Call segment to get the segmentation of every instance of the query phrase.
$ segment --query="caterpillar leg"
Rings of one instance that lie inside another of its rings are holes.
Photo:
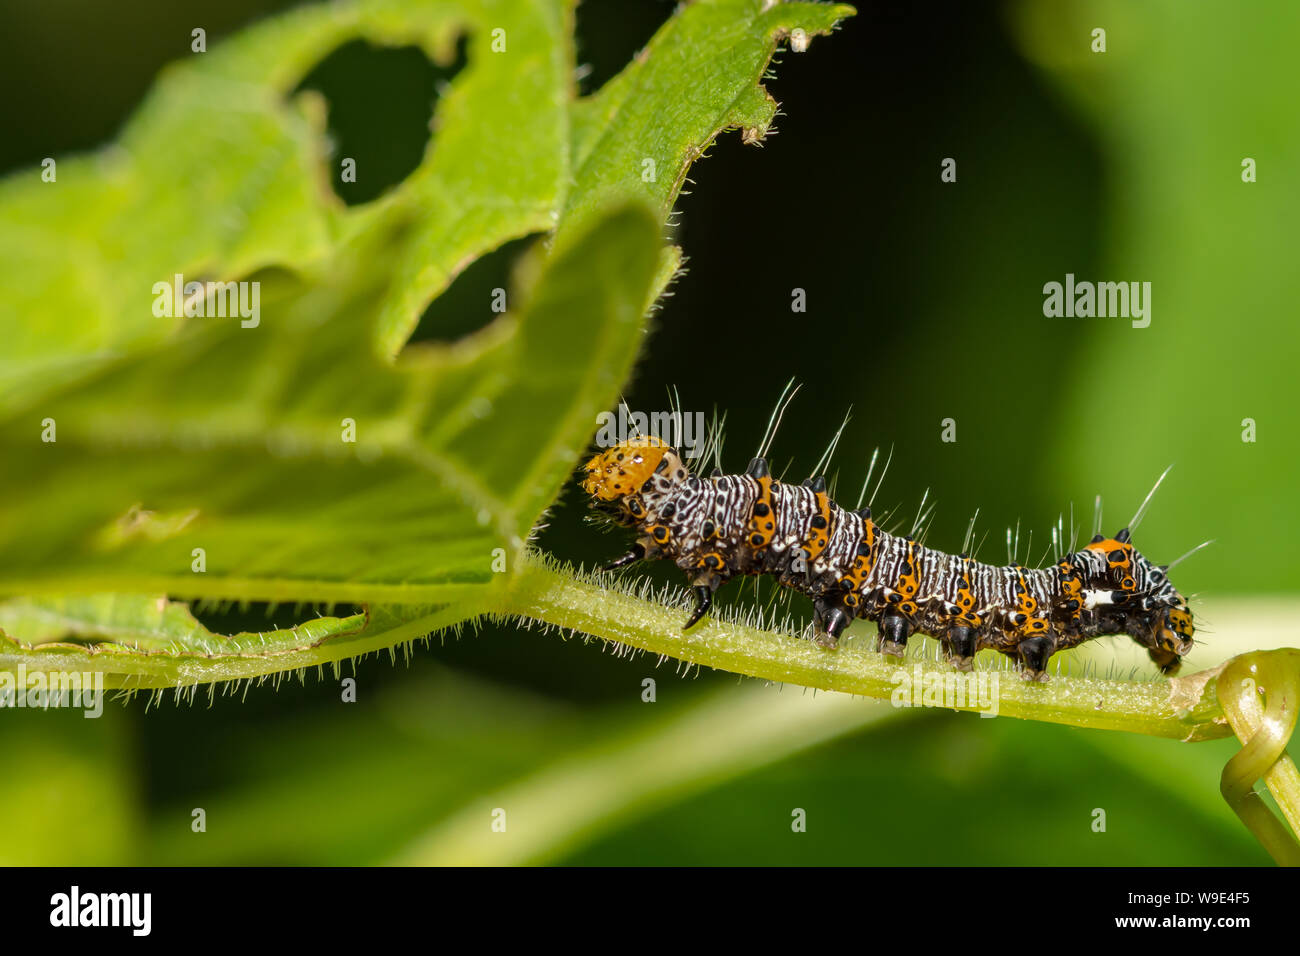
[[[853,619],[850,613],[838,605],[818,597],[814,603],[816,622],[815,640],[819,645],[829,648],[836,646],[838,639]]]
[[[682,629],[687,631],[698,622],[712,608],[714,588],[706,584],[693,586],[693,592],[696,603],[695,608]]]
[[[907,641],[913,630],[911,623],[901,615],[895,614],[887,614],[880,619],[878,624],[879,638],[879,649],[881,653],[891,656],[902,657],[905,651]]]
[[[634,544],[630,550],[625,554],[603,566],[602,570],[614,570],[639,561],[646,557],[646,548],[639,542]]]
[[[949,628],[941,638],[941,645],[947,661],[957,670],[968,672],[973,669],[973,658],[976,652],[976,633],[972,627],[961,625],[956,625]]]
[[[1023,666],[1022,677],[1027,680],[1045,682],[1049,679],[1046,670],[1048,660],[1057,649],[1055,639],[1043,636],[1037,636],[1021,640],[1017,647],[1018,656]]]
[[[730,577],[721,554],[711,553],[702,557],[691,571],[691,582],[696,606],[682,630],[688,630],[710,611],[713,601],[713,594]]]

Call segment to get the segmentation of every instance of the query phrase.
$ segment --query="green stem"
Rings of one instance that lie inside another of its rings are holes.
[[[1233,659],[1224,666],[1218,682],[1220,699],[1234,732],[1243,743],[1243,749],[1226,764],[1221,779],[1220,793],[1279,865],[1300,866],[1300,842],[1269,809],[1253,785],[1263,777],[1294,833],[1300,833],[1300,774],[1284,748],[1297,724],[1297,699],[1300,695],[1300,650],[1285,648],[1279,650],[1252,652]]]
[[[692,663],[768,680],[898,702],[901,687],[908,688],[908,701],[924,699],[909,692],[913,685],[930,688],[951,684],[956,673],[945,665],[920,657],[900,662],[871,651],[862,640],[849,640],[833,651],[717,613],[684,634],[680,610],[621,591],[609,576],[584,576],[534,557],[518,572],[505,598],[505,612]],[[1115,729],[1188,741],[1214,739],[1231,733],[1214,694],[1216,672],[1209,671],[1170,681],[1140,682],[1057,676],[1047,683],[1023,682],[1013,671],[995,670],[987,672],[998,714],[1090,728]],[[947,697],[941,706],[988,712],[987,699],[952,703]]]

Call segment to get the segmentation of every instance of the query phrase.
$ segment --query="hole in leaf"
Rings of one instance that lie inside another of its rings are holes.
[[[517,283],[512,282],[512,275],[539,234],[532,234],[506,243],[467,266],[425,310],[409,342],[429,342],[448,343],[456,341],[487,326],[504,312],[514,309]]]
[[[363,40],[351,41],[324,58],[302,81],[294,93],[312,89],[326,98],[331,151],[327,176],[337,196],[348,205],[364,204],[402,181],[419,166],[431,139],[432,119],[437,98],[465,64],[466,37],[460,37],[454,62],[442,67],[434,63],[417,47],[377,47]]]
[[[675,10],[677,4],[668,0],[621,0],[617,3],[580,3],[577,8],[575,28],[579,86],[580,95],[586,95],[598,89],[620,72],[649,41]]]

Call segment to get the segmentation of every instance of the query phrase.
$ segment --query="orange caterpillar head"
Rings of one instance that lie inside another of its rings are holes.
[[[587,494],[602,501],[611,501],[638,493],[648,479],[659,470],[680,470],[681,461],[675,450],[660,439],[650,436],[640,436],[623,442],[596,455],[587,462],[582,487]]]

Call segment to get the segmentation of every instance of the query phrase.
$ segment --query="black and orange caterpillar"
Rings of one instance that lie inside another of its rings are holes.
[[[599,453],[586,464],[582,486],[600,512],[641,533],[634,547],[607,567],[618,568],[642,559],[669,558],[688,573],[696,605],[684,628],[690,628],[710,610],[716,589],[736,575],[774,575],[779,584],[810,596],[814,604],[817,642],[831,648],[855,617],[876,623],[880,651],[901,657],[911,634],[937,636],[949,663],[968,671],[978,650],[993,649],[1017,660],[1026,679],[1046,680],[1047,663],[1054,653],[1103,635],[1126,634],[1145,647],[1160,670],[1172,674],[1193,644],[1193,617],[1184,598],[1167,578],[1167,568],[1154,565],[1133,547],[1127,527],[1108,539],[1099,534],[1088,545],[1046,568],[999,567],[929,549],[908,537],[889,534],[873,523],[870,508],[849,512],[828,498],[825,478],[812,478],[797,486],[774,480],[763,457],[753,458],[744,475],[693,476],[676,450],[656,437],[638,437]]]

